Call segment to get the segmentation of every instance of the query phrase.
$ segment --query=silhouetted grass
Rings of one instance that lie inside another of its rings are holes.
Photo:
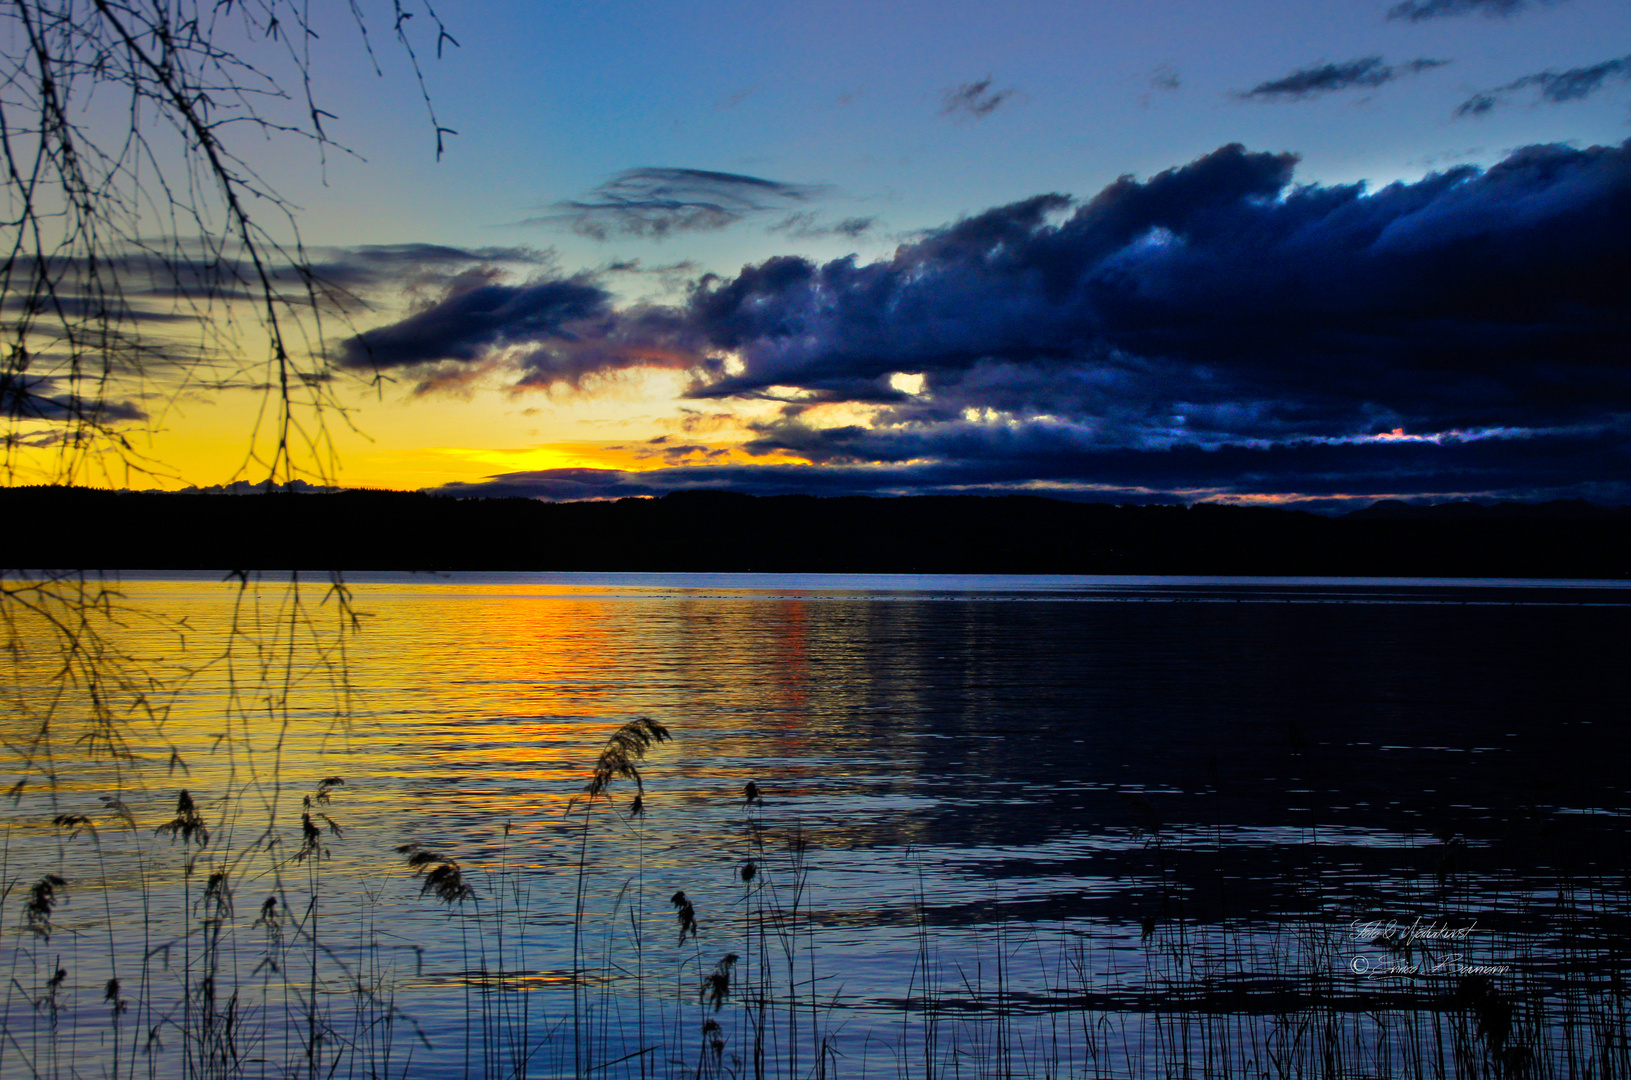
[[[712,861],[648,863],[647,819],[686,812],[647,795],[640,769],[670,731],[644,716],[615,728],[559,827],[570,830],[573,910],[562,913],[537,900],[540,869],[517,851],[510,822],[489,842],[403,841],[386,871],[375,857],[338,857],[363,839],[345,824],[349,783],[334,774],[309,781],[296,827],[246,829],[229,803],[180,788],[171,800],[66,807],[36,822],[15,818],[0,867],[8,943],[0,1070],[7,1078],[462,1077],[914,1078],[1101,1077],[1627,1077],[1626,819],[1607,814],[1569,823],[1550,879],[1478,865],[1488,850],[1449,830],[1418,848],[1408,914],[1451,931],[1477,921],[1476,948],[1399,926],[1362,931],[1320,892],[1326,871],[1313,851],[1282,884],[1296,911],[1196,909],[1201,880],[1179,848],[1212,842],[1219,877],[1230,870],[1221,832],[1182,832],[1143,794],[1125,798],[1146,867],[1126,889],[1140,904],[1118,925],[1037,924],[1009,915],[999,890],[978,933],[945,924],[920,866],[910,908],[912,949],[893,999],[852,997],[823,958],[823,921],[811,882],[812,852],[792,801],[753,781],[744,790],[737,833]],[[49,870],[19,861],[55,844],[61,861]],[[566,937],[539,928],[570,923],[570,957],[549,957]],[[617,779],[637,787],[626,808],[610,801]],[[1135,968],[1111,962],[1109,947],[1141,957]]]

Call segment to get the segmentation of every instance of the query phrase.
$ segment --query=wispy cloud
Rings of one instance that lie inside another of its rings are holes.
[[[1448,64],[1449,60],[1422,58],[1396,65],[1386,64],[1381,56],[1371,56],[1340,63],[1326,63],[1300,69],[1280,78],[1263,82],[1246,91],[1236,93],[1239,98],[1269,101],[1298,100],[1354,88],[1377,88],[1399,79]]]
[[[762,85],[756,84],[738,90],[732,93],[723,96],[716,101],[714,107],[719,110],[728,110],[736,108],[753,95],[762,89]]]
[[[1387,19],[1417,22],[1439,18],[1456,17],[1478,14],[1493,18],[1509,17],[1535,6],[1551,6],[1564,0],[1403,0],[1389,9]]]
[[[600,242],[620,236],[663,237],[672,233],[723,229],[753,215],[782,210],[822,195],[824,187],[778,181],[738,174],[684,168],[652,167],[626,170],[582,197],[553,204],[549,214],[528,219],[520,224],[563,227]]]
[[[1525,76],[1491,90],[1479,92],[1466,100],[1456,111],[1456,115],[1465,117],[1484,115],[1507,103],[1513,93],[1532,88],[1538,89],[1540,98],[1549,103],[1560,104],[1585,98],[1603,89],[1612,81],[1631,81],[1631,55],[1592,65],[1558,72],[1546,71]]]
[[[1017,91],[1011,88],[999,90],[993,89],[994,79],[989,76],[981,80],[962,84],[944,92],[941,114],[976,120],[983,119],[993,113],[1006,102],[1013,98]]]
[[[822,222],[815,212],[804,211],[789,215],[779,222],[768,227],[767,232],[784,234],[797,239],[813,239],[835,237],[857,239],[875,228],[878,219],[872,217],[852,217],[829,223]]]
[[[75,380],[0,372],[0,413],[14,420],[35,420],[61,422],[83,422],[100,425],[148,420],[149,414],[131,400],[116,401],[84,396],[75,392]]]

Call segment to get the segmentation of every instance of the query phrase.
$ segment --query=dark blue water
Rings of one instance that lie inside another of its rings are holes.
[[[1123,1068],[1156,1076],[1196,1037],[1149,1028],[1153,1000],[1228,1000],[1250,1014],[1319,986],[1346,1002],[1379,990],[1437,1000],[1455,991],[1454,970],[1377,982],[1378,966],[1398,958],[1351,928],[1429,920],[1468,932],[1435,959],[1502,966],[1494,993],[1551,993],[1571,979],[1621,974],[1622,953],[1595,946],[1626,930],[1627,713],[1631,591],[1615,583],[928,578],[714,575],[474,575],[439,580],[363,576],[353,583],[365,621],[345,660],[357,708],[347,724],[319,723],[320,706],[279,735],[283,784],[271,798],[292,841],[300,794],[323,775],[347,778],[327,812],[346,829],[325,863],[327,899],[378,980],[436,1046],[416,1050],[424,1075],[463,1075],[473,1043],[515,1042],[516,1016],[529,1018],[538,1074],[573,1071],[583,1023],[599,1033],[598,1063],[663,1039],[684,1044],[616,1065],[617,1076],[668,1053],[664,1071],[691,1074],[707,1009],[695,988],[726,953],[740,957],[721,1036],[750,1072],[755,1024],[780,1032],[770,1059],[791,1074],[788,1044],[804,1039],[803,1076],[826,1036],[857,1075],[894,1075],[979,1045],[986,1065],[1001,1059],[986,1021],[1021,1008],[1036,1016],[1120,1016]],[[637,714],[659,719],[676,736],[642,764],[647,814],[623,818],[635,788],[619,780],[583,843],[582,817],[568,810],[608,733]],[[411,841],[457,857],[482,896],[483,908],[439,906],[391,849]],[[133,584],[131,595],[206,632],[223,620],[209,582]],[[214,850],[253,896],[280,880],[295,904],[308,864],[249,854],[247,816],[238,829],[240,855]],[[199,750],[193,786],[223,820],[268,790]],[[201,742],[221,726],[207,685],[197,686],[171,731]],[[163,820],[175,781],[150,770],[124,793],[148,818]],[[701,932],[680,946],[671,895],[681,889],[695,902]],[[237,752],[267,761],[273,729],[252,721]],[[954,999],[974,1026],[921,1029]],[[1071,1042],[1054,1063],[1085,1074],[1098,1059]],[[239,926],[239,972],[254,966],[257,934]],[[334,995],[351,979],[331,956],[319,965]],[[8,881],[22,886],[38,868],[12,854]],[[19,852],[29,812],[25,801],[11,818]],[[96,979],[85,978],[78,1000],[94,1012]],[[176,853],[148,844],[156,873]],[[813,1011],[794,1037],[785,1018]],[[135,889],[115,901],[136,912]]]

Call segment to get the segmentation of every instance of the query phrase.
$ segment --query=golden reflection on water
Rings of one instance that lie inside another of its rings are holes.
[[[59,700],[34,783],[54,775],[53,798],[76,806],[110,794],[125,800],[145,821],[164,820],[183,785],[218,819],[256,817],[289,825],[322,777],[343,777],[333,816],[383,832],[371,848],[384,851],[403,834],[466,835],[508,822],[519,839],[557,832],[608,734],[625,719],[646,714],[673,728],[679,741],[652,757],[644,773],[675,807],[732,804],[766,755],[786,763],[779,797],[796,797],[845,775],[842,759],[810,774],[811,741],[840,739],[849,718],[880,708],[877,657],[892,655],[891,684],[916,681],[899,605],[883,612],[807,596],[551,585],[425,582],[352,584],[348,600],[322,579],[299,582],[130,581],[120,587],[123,616],[101,628],[130,671],[150,680],[153,717],[123,716],[129,759],[84,754],[85,700]],[[11,689],[36,712],[53,685],[52,646],[43,627],[26,628]],[[8,713],[4,735],[13,752],[30,738],[26,709]],[[909,703],[915,695],[899,685],[889,688],[889,709]]]
[[[1045,610],[1046,605],[904,602],[827,592],[451,582],[428,579],[406,583],[303,583],[125,582],[120,617],[95,624],[126,676],[95,689],[148,687],[149,714],[116,709],[131,758],[95,756],[92,685],[61,683],[59,643],[42,623],[17,622],[6,710],[0,717],[12,783],[30,784],[3,806],[8,889],[51,870],[72,883],[57,942],[102,941],[95,884],[106,882],[107,922],[136,927],[151,911],[181,927],[198,918],[198,881],[228,872],[239,892],[239,946],[253,968],[262,931],[246,924],[267,895],[323,895],[324,919],[368,927],[401,989],[444,1001],[487,982],[453,939],[514,901],[535,951],[503,979],[545,995],[570,988],[573,912],[579,896],[606,942],[632,908],[668,962],[674,955],[673,891],[694,897],[711,958],[747,939],[742,865],[755,858],[761,883],[785,874],[806,841],[811,921],[821,929],[823,973],[841,970],[851,994],[900,993],[923,888],[948,926],[987,928],[1016,892],[1085,933],[1124,928],[1157,854],[1223,856],[1224,821],[1195,830],[1182,817],[1183,776],[1184,740],[1208,731],[1182,726],[1224,697],[1218,727],[1248,755],[1273,755],[1257,780],[1287,761],[1282,712],[1317,699],[1296,682],[1311,654],[1349,680],[1392,669],[1385,662],[1344,666],[1308,641],[1310,628],[1348,643],[1377,616],[1354,612],[1342,632],[1227,606]],[[608,734],[640,714],[670,726],[676,737],[644,761],[648,815],[626,816],[635,785],[620,780],[583,829],[583,787]],[[459,860],[479,899],[457,912],[426,896],[396,847],[413,841]],[[212,831],[207,850],[155,835],[187,787]],[[1118,798],[1125,781],[1176,812],[1157,851]],[[102,833],[94,846],[49,823],[57,813],[88,814]],[[8,943],[48,979],[56,956],[19,932]],[[1381,830],[1373,849],[1408,862],[1412,838]],[[1370,649],[1419,679],[1442,674],[1374,643]],[[1386,718],[1333,692],[1320,700],[1329,712],[1362,707],[1367,726]],[[138,827],[122,829],[100,799],[124,799]],[[302,813],[317,827],[318,854],[300,858]],[[1239,841],[1266,850],[1298,843],[1300,824],[1280,839]],[[1250,665],[1264,639],[1291,659]],[[1378,624],[1390,634],[1412,631],[1422,613]],[[765,807],[743,805],[747,780],[765,787]],[[98,982],[69,958],[93,1008]],[[1298,687],[1284,703],[1262,698],[1262,686]],[[1336,727],[1308,741],[1333,756]],[[1261,799],[1238,807],[1246,815],[1278,812]],[[1099,802],[1074,818],[1067,802]]]

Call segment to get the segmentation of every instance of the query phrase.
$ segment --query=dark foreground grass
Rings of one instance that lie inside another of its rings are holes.
[[[1139,834],[1148,873],[1126,885],[1141,905],[1122,927],[1027,921],[1005,914],[999,895],[978,930],[954,925],[925,886],[898,899],[897,988],[887,997],[847,994],[848,974],[822,945],[835,928],[811,875],[819,857],[789,813],[769,819],[756,783],[740,793],[743,834],[725,857],[690,866],[651,844],[648,817],[683,812],[648,797],[640,769],[670,733],[641,717],[612,731],[567,815],[571,909],[544,900],[536,857],[513,840],[511,828],[470,857],[451,844],[399,843],[386,859],[348,856],[345,777],[312,778],[287,826],[248,826],[230,801],[179,790],[161,807],[62,792],[16,802],[0,864],[6,936],[0,1076],[42,1080],[168,1078],[628,1077],[931,1078],[1085,1077],[1568,1078],[1628,1076],[1626,819],[1608,814],[1570,822],[1554,842],[1580,847],[1546,874],[1474,874],[1467,840],[1447,833],[1422,848],[1410,920],[1355,920],[1321,895],[1316,829],[1288,912],[1238,911],[1198,901],[1222,880],[1229,852],[1215,851],[1218,881],[1187,880],[1153,811]]]

